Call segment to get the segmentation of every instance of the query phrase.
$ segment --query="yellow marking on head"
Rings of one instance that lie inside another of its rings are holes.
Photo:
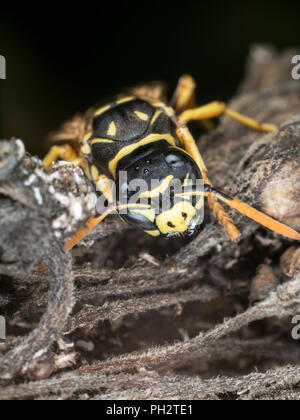
[[[100,138],[96,138],[92,140],[91,144],[94,145],[92,144],[103,143],[112,143],[115,141],[108,139]]]
[[[99,172],[96,166],[94,165],[92,165],[91,168],[91,174],[94,181],[96,181],[99,176]]]
[[[160,236],[160,234],[159,230],[155,230],[151,231],[145,231],[145,233],[154,237],[156,237]]]
[[[89,132],[83,137],[82,142],[85,143],[92,137],[92,132]]]
[[[111,108],[111,104],[108,105],[100,108],[95,112],[94,117],[95,117],[103,113],[109,109]]]
[[[151,125],[153,125],[159,116],[162,112],[162,110],[157,110],[153,116],[151,121]]]
[[[140,147],[161,140],[166,140],[169,144],[174,146],[175,144],[175,138],[169,134],[150,134],[150,135],[146,137],[138,142],[129,145],[122,148],[112,160],[110,161],[109,166],[109,170],[111,174],[112,174],[114,178],[116,176],[116,172],[117,166],[120,160],[126,156],[130,154],[136,150]]]
[[[133,213],[135,213],[139,214],[143,216],[152,222],[154,222],[155,218],[155,210],[153,209],[146,209],[144,210],[132,210]]]
[[[134,114],[140,119],[144,121],[147,121],[149,118],[147,114],[139,111],[134,111]]]
[[[134,99],[134,97],[130,96],[132,97],[126,97],[117,101],[116,100],[116,104],[120,104],[130,101]]]
[[[115,136],[117,131],[116,125],[115,125],[114,121],[112,121],[109,126],[107,133],[108,136]]]
[[[159,229],[162,234],[172,233],[174,232],[183,233],[188,230],[189,227],[192,220],[197,214],[195,207],[193,207],[191,203],[183,201],[176,204],[173,208],[158,215],[156,219],[156,223]]]
[[[87,154],[87,155],[91,154],[91,148],[89,144],[87,143],[86,143],[81,147],[81,151],[83,154]]]
[[[139,198],[148,198],[159,197],[159,195],[164,193],[167,189],[174,178],[173,174],[169,176],[167,176],[158,187],[150,191],[147,191],[140,194]]]
[[[196,204],[195,208],[198,210],[200,210],[204,205],[204,197],[208,194],[203,191],[195,191],[193,192],[186,192],[175,194],[176,197],[178,197],[182,198],[186,200],[190,200],[191,197],[194,197],[199,196],[199,199]]]

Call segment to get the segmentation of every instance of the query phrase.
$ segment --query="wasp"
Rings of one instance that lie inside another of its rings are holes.
[[[114,101],[106,105],[88,110],[85,115],[77,115],[51,137],[55,143],[43,161],[45,168],[49,169],[52,163],[58,159],[69,161],[82,167],[86,175],[95,185],[111,205],[102,215],[92,218],[74,236],[66,245],[67,250],[71,249],[109,214],[115,211],[119,212],[125,208],[129,211],[121,215],[126,222],[143,230],[154,237],[164,237],[171,238],[180,235],[193,235],[199,230],[200,213],[204,205],[204,197],[207,197],[209,205],[215,216],[227,232],[232,241],[238,241],[242,235],[221,204],[225,204],[273,231],[294,240],[300,240],[300,234],[296,231],[234,197],[229,196],[215,189],[211,183],[205,163],[187,124],[191,121],[199,121],[209,129],[211,120],[224,114],[240,123],[260,132],[270,132],[277,129],[276,125],[259,122],[229,109],[224,102],[216,101],[203,106],[196,106],[195,97],[196,83],[190,75],[184,75],[179,80],[178,85],[170,102],[168,103],[162,86],[158,83],[133,89],[130,93],[121,95]],[[148,189],[142,193],[143,197],[161,199],[166,193],[170,200],[170,208],[154,211],[150,204],[121,205],[120,201],[114,202],[110,180],[115,182],[121,194],[130,195],[127,183],[136,178],[144,180]],[[173,179],[181,180],[182,188],[189,184],[190,190],[180,194],[169,188]],[[200,178],[205,185],[201,191],[192,188]],[[128,179],[125,184],[120,180],[119,173],[126,171]],[[153,189],[151,181],[159,178],[159,184]]]

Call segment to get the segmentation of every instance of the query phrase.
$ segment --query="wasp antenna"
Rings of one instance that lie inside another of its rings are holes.
[[[249,205],[236,198],[227,195],[223,193],[216,190],[208,185],[205,185],[205,191],[216,195],[217,198],[236,210],[259,223],[260,224],[277,233],[287,237],[294,240],[300,240],[300,234],[296,231],[288,226],[278,221],[262,212],[257,210]]]
[[[65,245],[65,250],[69,251],[73,248],[89,233],[99,224],[110,214],[117,208],[113,207],[100,216],[89,219],[86,223],[84,228],[80,229]]]
[[[97,217],[93,217],[86,222],[84,227],[77,232],[65,245],[65,249],[68,251],[72,250],[79,242],[99,224],[109,215],[115,211],[119,211],[124,209],[137,208],[149,208],[149,205],[135,204],[126,204],[122,205],[116,205],[111,207],[105,212],[101,215]]]

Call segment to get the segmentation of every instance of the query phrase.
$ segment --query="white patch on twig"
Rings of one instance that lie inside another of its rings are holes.
[[[25,186],[30,186],[37,181],[37,178],[35,174],[31,174],[30,176],[24,183]]]
[[[42,197],[40,189],[38,187],[34,187],[33,189],[35,197],[39,205],[42,205],[43,203],[43,197]]]

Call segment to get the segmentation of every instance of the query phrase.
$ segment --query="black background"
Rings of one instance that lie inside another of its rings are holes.
[[[67,2],[20,6],[16,2],[14,7],[7,9],[1,6],[0,17],[0,54],[5,56],[7,61],[7,81],[0,80],[0,138],[21,137],[30,151],[42,155],[44,151],[44,137],[63,121],[77,111],[83,111],[102,97],[115,92],[122,87],[141,82],[157,79],[167,81],[171,90],[175,87],[177,78],[183,73],[191,73],[198,81],[198,101],[202,103],[215,99],[228,99],[234,92],[243,76],[245,62],[250,46],[256,43],[270,43],[280,48],[300,45],[300,0],[272,1],[267,0],[243,2],[228,1],[223,3],[216,1],[185,1],[181,3],[164,1],[113,1],[92,3],[88,2],[76,3]]]

